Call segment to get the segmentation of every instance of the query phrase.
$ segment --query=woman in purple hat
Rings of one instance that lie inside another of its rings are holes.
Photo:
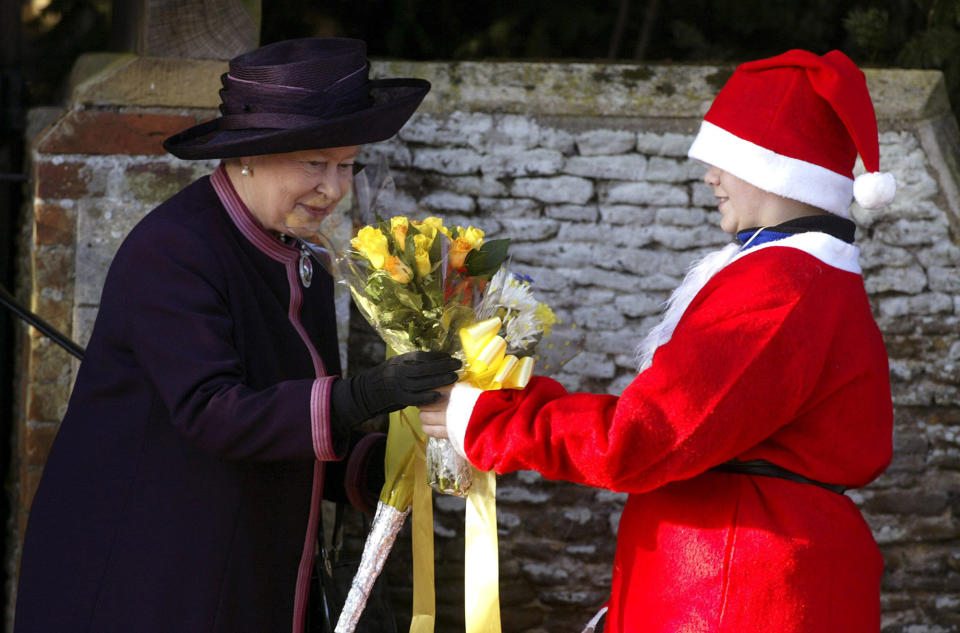
[[[213,175],[199,179],[147,215],[124,240],[107,275],[98,317],[64,418],[33,503],[24,545],[15,618],[16,633],[151,632],[298,633],[305,630],[321,497],[345,497],[362,507],[367,489],[378,492],[382,477],[382,449],[376,436],[358,439],[353,427],[375,415],[435,400],[436,388],[453,382],[459,362],[443,354],[416,353],[395,357],[358,376],[340,378],[332,281],[288,227],[291,217],[321,218],[349,192],[358,145],[389,139],[404,125],[430,88],[420,79],[370,80],[363,41],[327,38],[278,42],[232,59],[223,79],[221,116],[168,139],[164,147],[180,159],[223,159]]]

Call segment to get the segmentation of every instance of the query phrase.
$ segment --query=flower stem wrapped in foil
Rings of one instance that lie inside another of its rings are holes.
[[[410,507],[403,511],[381,501],[378,505],[362,554],[360,564],[352,582],[335,629],[335,633],[353,633],[362,614],[374,584],[381,573],[397,536],[410,512]]]

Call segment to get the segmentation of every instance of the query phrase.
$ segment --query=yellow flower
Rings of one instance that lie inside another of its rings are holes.
[[[479,249],[483,242],[485,236],[484,231],[478,228],[470,226],[464,231],[462,231],[460,236],[468,242],[473,249]]]
[[[557,317],[550,307],[544,303],[538,303],[534,313],[535,318],[541,323],[543,330],[545,336],[549,336],[552,330],[553,325],[557,322]]]
[[[464,264],[466,256],[473,247],[469,241],[463,237],[457,237],[452,243],[448,254],[450,266],[452,266],[455,270],[461,268]]]
[[[397,243],[397,247],[401,252],[405,247],[405,243],[409,225],[408,218],[401,216],[396,216],[391,219],[391,231]]]
[[[431,268],[431,264],[429,254],[433,240],[425,235],[418,234],[414,235],[415,255],[415,265],[417,273],[421,277],[429,273]]]
[[[351,245],[365,257],[369,260],[375,269],[380,269],[384,267],[385,260],[388,255],[388,244],[386,236],[376,228],[371,226],[361,228],[356,237],[351,240]]]
[[[449,237],[449,230],[444,227],[441,217],[430,216],[419,222],[417,221],[412,221],[411,224],[421,233],[433,240],[438,232],[441,232]]]
[[[397,257],[393,256],[388,256],[383,267],[390,275],[393,280],[399,283],[406,284],[412,279],[413,273],[412,269],[405,263]]]

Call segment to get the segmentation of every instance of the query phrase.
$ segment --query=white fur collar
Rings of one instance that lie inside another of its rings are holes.
[[[660,323],[653,327],[636,349],[638,373],[643,371],[651,365],[656,350],[671,339],[674,329],[694,298],[712,277],[730,263],[763,249],[776,246],[795,248],[808,253],[830,266],[860,275],[859,248],[827,234],[816,232],[806,232],[762,244],[743,250],[763,229],[759,229],[742,247],[737,243],[730,244],[719,250],[710,253],[693,263],[681,283],[671,294],[665,305],[664,315]]]

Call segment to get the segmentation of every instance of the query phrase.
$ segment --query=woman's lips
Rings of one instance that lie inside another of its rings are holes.
[[[328,214],[329,207],[318,207],[314,206],[304,203],[299,203],[297,204],[309,214],[314,216],[318,216],[322,217]]]

